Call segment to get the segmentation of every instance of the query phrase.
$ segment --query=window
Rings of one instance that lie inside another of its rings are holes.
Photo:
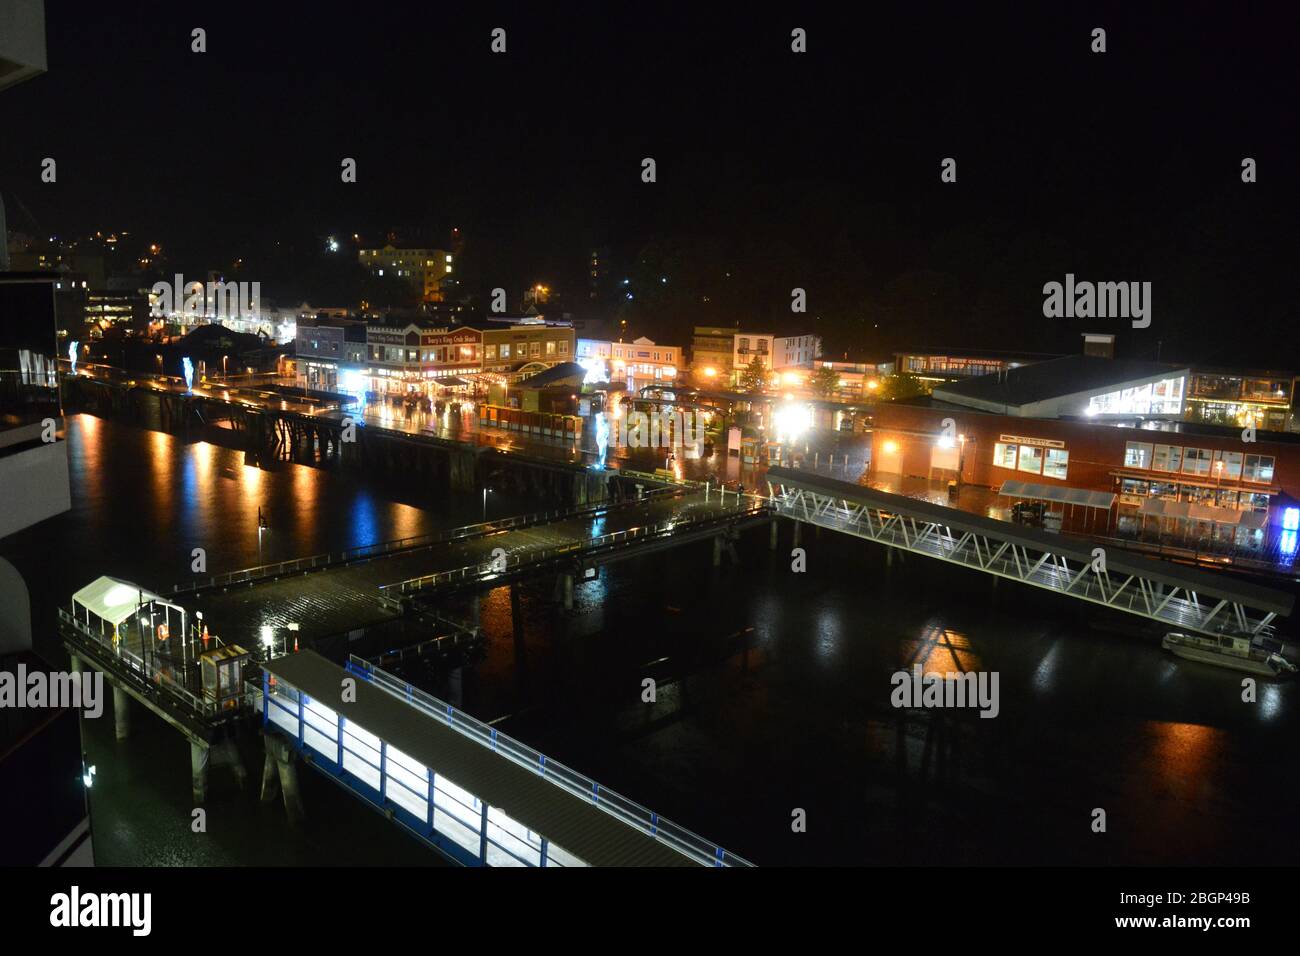
[[[545,343],[546,347],[545,351],[547,356],[552,356],[556,354],[556,342],[553,340],[549,340]]]
[[[1243,476],[1245,480],[1259,482],[1269,482],[1273,481],[1274,465],[1274,460],[1273,456],[1251,455],[1245,455]]]
[[[1254,511],[1268,511],[1270,502],[1270,496],[1266,494],[1242,492],[1239,500],[1243,509],[1248,508]]]
[[[1181,446],[1163,445],[1158,444],[1154,446],[1153,471],[1177,472],[1181,470],[1182,450]]]
[[[500,347],[500,356],[503,360],[509,358],[511,354],[511,346],[508,344],[502,344]]]
[[[1242,452],[1220,451],[1215,466],[1215,474],[1217,478],[1222,479],[1239,480],[1242,472],[1243,456]]]
[[[1204,476],[1209,476],[1213,452],[1209,449],[1187,447],[1184,454],[1183,473]]]
[[[541,343],[536,341],[535,341],[530,344],[530,354],[534,357],[539,357],[541,354]]]
[[[1124,463],[1126,467],[1148,469],[1152,467],[1153,447],[1152,443],[1127,442]]]
[[[1043,449],[1034,446],[1020,445],[1018,470],[1035,474],[1042,474]]]
[[[559,342],[559,355],[568,355],[568,345],[567,340],[563,340]]]
[[[996,466],[1011,469],[1016,467],[1017,456],[1016,452],[1017,446],[1013,444],[999,442],[995,444],[993,464]]]
[[[1044,476],[1063,480],[1067,477],[1069,452],[1062,449],[1047,449],[1043,467]]]
[[[487,345],[485,348],[485,358],[490,359],[495,359],[496,355],[496,345]]]

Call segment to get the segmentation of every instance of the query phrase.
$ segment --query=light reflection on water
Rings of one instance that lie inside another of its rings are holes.
[[[1257,705],[1240,701],[1240,676],[1168,657],[1153,637],[1116,636],[1090,628],[1091,610],[1030,589],[1003,586],[995,593],[977,573],[919,560],[887,570],[879,547],[827,533],[807,542],[810,574],[792,574],[788,551],[768,552],[765,528],[740,542],[741,567],[712,568],[710,546],[702,544],[602,568],[599,581],[577,585],[573,613],[556,609],[550,578],[522,588],[520,641],[515,640],[509,587],[494,588],[480,601],[480,623],[489,643],[484,663],[450,673],[433,691],[486,720],[513,714],[501,729],[758,862],[1108,862],[1209,862],[1261,853],[1277,863],[1298,834],[1276,797],[1300,788],[1296,762],[1278,758],[1297,731],[1297,685],[1260,680]],[[257,563],[257,507],[271,518],[268,560],[332,550],[473,522],[483,513],[481,494],[429,501],[433,511],[392,503],[380,485],[297,465],[266,473],[244,466],[242,453],[151,434],[84,415],[68,420],[74,510],[4,542],[1,549],[33,583],[34,607],[51,606],[101,572],[162,586],[188,577],[191,547],[206,547],[211,573]],[[1002,714],[992,721],[929,713],[900,716],[889,706],[890,674],[915,663],[928,672],[995,670],[1001,674]],[[1113,805],[1114,840],[1087,842],[1086,808]],[[772,820],[788,819],[790,806],[810,806],[821,824],[794,841]],[[665,688],[662,711],[640,701],[641,679],[649,673]],[[536,508],[488,497],[497,515]],[[1122,818],[1156,822],[1125,830]]]

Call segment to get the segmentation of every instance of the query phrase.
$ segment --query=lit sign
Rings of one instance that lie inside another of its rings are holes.
[[[1005,443],[1011,443],[1039,447],[1064,448],[1066,444],[1062,441],[1050,440],[1044,439],[1003,434],[999,436],[999,441]]]

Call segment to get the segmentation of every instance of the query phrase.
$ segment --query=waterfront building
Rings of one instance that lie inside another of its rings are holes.
[[[626,381],[630,392],[634,393],[640,388],[651,384],[672,383],[677,378],[682,349],[678,346],[659,345],[647,337],[642,336],[629,343],[618,342],[610,343],[610,380]]]
[[[697,326],[693,331],[690,372],[693,384],[702,387],[717,387],[732,384],[735,329],[731,327]]]
[[[1242,426],[1253,423],[1256,428],[1277,431],[1300,431],[1293,411],[1297,377],[1294,372],[1252,370],[1247,371],[1202,367],[1194,367],[1191,372],[1185,403],[1185,417],[1189,421],[1223,425]]]
[[[937,387],[931,397],[876,405],[870,469],[873,475],[961,482],[1001,490],[1009,480],[1067,490],[1111,492],[1119,496],[1111,524],[1121,530],[1152,520],[1182,522],[1184,535],[1256,545],[1271,540],[1295,555],[1295,535],[1300,517],[1300,435],[1187,422],[1183,413],[1190,371],[1186,366],[1104,359],[1081,355],[1062,358]]]
[[[479,330],[482,337],[482,369],[487,372],[509,375],[535,372],[554,365],[573,361],[576,353],[575,335],[572,326],[537,321],[506,326],[485,326]]]
[[[770,382],[780,382],[780,373],[784,370],[809,364],[821,356],[821,340],[819,336],[803,333],[784,335],[768,333],[740,332],[733,335],[733,352],[730,364],[733,371],[734,384],[738,384],[746,368],[756,359],[760,360],[763,366],[772,375]]]
[[[1062,357],[1058,354],[989,350],[945,349],[941,350],[922,349],[894,352],[893,372],[900,374],[911,374],[930,385],[1006,371],[1026,365]],[[1084,354],[1094,354],[1086,349]]]
[[[399,248],[389,244],[381,248],[363,248],[358,251],[358,261],[372,276],[398,280],[418,290],[423,301],[434,302],[443,300],[445,288],[453,273],[454,265],[452,253],[444,249],[426,248]]]

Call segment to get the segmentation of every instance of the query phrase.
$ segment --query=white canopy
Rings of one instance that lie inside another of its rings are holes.
[[[1223,525],[1233,525],[1254,530],[1262,529],[1267,524],[1267,514],[1263,512],[1256,512],[1188,502],[1172,501],[1156,498],[1148,498],[1142,502],[1138,511],[1140,515],[1176,519],[1182,521],[1209,521]]]
[[[73,600],[76,605],[115,626],[132,616],[139,606],[150,602],[174,608],[184,613],[183,608],[133,583],[108,576],[102,576],[73,594]]]

